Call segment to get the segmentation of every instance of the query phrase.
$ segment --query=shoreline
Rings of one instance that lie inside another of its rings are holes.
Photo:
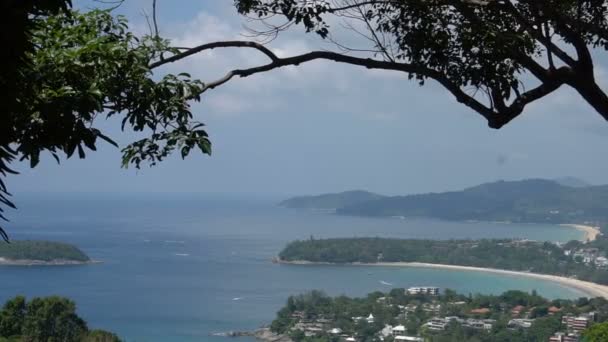
[[[42,260],[24,259],[16,260],[12,259],[8,259],[0,257],[0,266],[73,266],[93,264],[97,264],[102,263],[102,261],[96,260],[82,261],[61,259],[57,259],[49,261]]]
[[[514,276],[520,276],[551,281],[566,287],[577,290],[592,297],[599,297],[608,298],[608,286],[586,281],[561,276],[526,272],[469,266],[438,264],[414,262],[389,262],[367,263],[349,263],[343,264],[324,262],[313,262],[301,260],[297,261],[287,261],[275,259],[276,263],[292,265],[333,265],[337,266],[341,265],[348,266],[403,267],[409,267],[442,269],[446,269],[460,271],[469,271],[490,273]]]
[[[584,236],[582,240],[584,242],[588,242],[596,240],[599,235],[603,235],[602,234],[599,228],[600,227],[587,225],[577,224],[560,224],[560,226],[565,227],[573,228],[584,233]]]

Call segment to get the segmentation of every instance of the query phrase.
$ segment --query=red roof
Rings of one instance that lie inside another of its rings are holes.
[[[524,308],[525,310],[525,307],[521,305],[516,305],[518,306],[513,307],[511,311],[513,313],[520,313]]]
[[[471,310],[471,313],[474,314],[485,314],[490,312],[491,310],[488,308],[477,308],[479,309],[475,309]]]

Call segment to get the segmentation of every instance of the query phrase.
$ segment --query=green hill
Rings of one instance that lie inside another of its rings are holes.
[[[608,222],[608,186],[580,186],[576,187],[563,185],[556,181],[539,179],[516,181],[501,181],[483,184],[458,191],[387,197],[375,194],[357,196],[348,196],[349,192],[345,193],[296,198],[283,202],[290,207],[323,208],[336,208],[336,213],[345,215],[368,216],[387,216],[426,217],[450,220],[468,220],[540,223],[565,223]]]
[[[292,208],[318,209],[331,210],[348,206],[384,198],[384,196],[369,192],[360,190],[354,190],[332,194],[324,194],[316,196],[301,196],[288,199],[278,204],[283,207]]]
[[[13,241],[10,243],[0,243],[0,258],[5,259],[5,262],[18,261],[30,261],[51,262],[56,261],[89,262],[90,258],[77,247],[69,244],[49,241],[38,241],[26,240],[24,241]]]

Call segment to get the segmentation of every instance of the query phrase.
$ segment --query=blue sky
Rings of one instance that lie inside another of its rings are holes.
[[[365,189],[387,194],[402,194],[457,189],[482,182],[500,179],[575,176],[594,183],[608,183],[606,153],[608,149],[608,124],[572,91],[564,89],[529,107],[524,115],[500,130],[490,130],[481,117],[459,104],[444,90],[431,82],[422,88],[399,75],[321,61],[232,81],[220,88],[206,93],[202,102],[194,106],[197,117],[207,124],[213,143],[213,157],[194,155],[183,161],[176,157],[155,168],[121,170],[119,150],[103,144],[97,153],[90,153],[86,160],[69,159],[59,166],[49,157],[38,168],[31,170],[24,165],[18,167],[23,174],[9,178],[10,189],[17,194],[24,192],[185,192],[303,194],[358,189]],[[244,19],[238,16],[230,0],[196,0],[182,1],[159,0],[160,33],[182,46],[191,46],[215,40],[242,39]],[[170,66],[158,72],[187,72],[204,80],[216,79],[232,68],[265,63],[264,57],[253,51],[231,49],[206,53]],[[330,46],[311,35],[305,35],[298,30],[268,44],[276,53],[283,56]],[[144,32],[148,29],[141,11],[151,9],[151,0],[126,0],[119,11],[129,17],[133,31]],[[112,137],[124,144],[134,137],[129,133],[119,133],[117,121],[101,124]],[[598,55],[597,76],[604,85],[606,58]],[[77,7],[86,8],[90,2],[76,1]]]

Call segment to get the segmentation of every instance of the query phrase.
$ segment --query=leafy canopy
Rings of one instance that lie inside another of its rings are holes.
[[[85,321],[76,314],[76,306],[74,302],[66,298],[54,296],[41,298],[33,298],[29,302],[22,296],[17,296],[5,303],[0,313],[0,340],[6,338],[12,341],[80,342],[118,342],[122,341],[114,334],[100,330],[89,330]]]
[[[500,128],[523,112],[527,105],[552,93],[563,85],[573,88],[604,118],[608,120],[608,97],[596,82],[591,49],[598,48],[605,50],[608,46],[608,1],[604,0],[345,0],[325,1],[290,0],[235,0],[235,5],[240,13],[266,21],[265,29],[259,33],[273,36],[296,25],[302,25],[307,32],[313,32],[334,42],[332,22],[339,22],[352,29],[354,37],[363,36],[371,46],[362,50],[372,54],[361,54],[362,48],[349,48],[346,43],[337,42],[339,47],[352,55],[362,57],[345,58],[343,54],[308,54],[305,61],[321,58],[363,66],[404,72],[422,84],[429,79],[437,81],[461,102],[486,118],[490,127]],[[302,59],[293,58],[295,64],[303,63]]]
[[[115,16],[108,10],[94,10],[89,12],[65,11],[32,17],[31,43],[35,48],[24,52],[26,61],[20,65],[15,81],[18,88],[13,95],[18,103],[4,113],[0,127],[0,178],[15,172],[8,165],[16,158],[29,161],[32,168],[38,165],[42,152],[49,152],[58,162],[61,154],[69,158],[75,154],[82,158],[86,156],[86,149],[95,151],[100,139],[117,146],[115,142],[96,127],[101,119],[120,116],[122,120],[122,129],[142,132],[144,137],[123,147],[123,167],[133,164],[138,168],[144,163],[155,165],[176,150],[185,158],[194,148],[211,155],[211,143],[202,123],[195,120],[189,103],[199,101],[204,84],[186,74],[157,76],[153,74],[150,64],[163,58],[163,54],[177,54],[178,50],[171,48],[168,41],[155,35],[138,37],[129,31],[125,17]],[[0,179],[0,204],[15,207],[8,198],[9,194],[2,178]],[[7,235],[0,229],[5,239]]]

